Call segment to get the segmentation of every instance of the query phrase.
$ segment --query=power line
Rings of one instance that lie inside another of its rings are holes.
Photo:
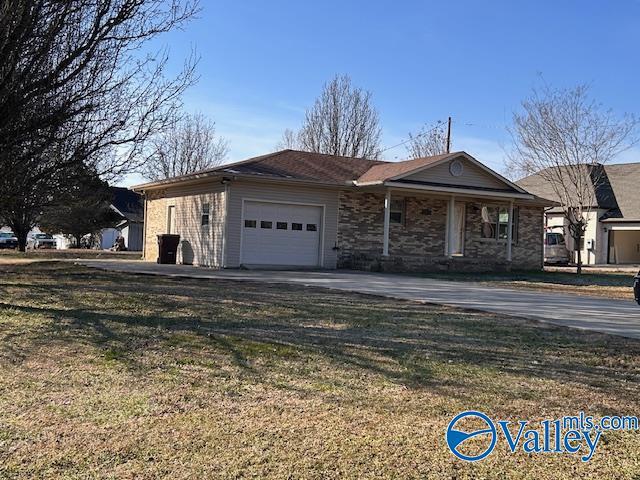
[[[428,134],[444,126],[446,122],[440,120],[436,120],[436,125],[432,128],[426,131],[420,133],[406,140],[399,143],[386,148],[380,151],[380,153],[383,153],[401,146],[405,145],[410,142],[414,139],[419,138]],[[504,131],[507,125],[489,124],[466,122],[457,122],[453,120],[449,117],[448,122],[449,130],[451,124],[454,123],[461,124],[466,126],[475,127],[486,128]],[[448,135],[449,141],[450,143],[450,129]]]
[[[444,121],[438,120],[436,126],[429,130],[420,133],[416,135],[412,138],[410,138],[404,141],[394,145],[386,148],[380,151],[380,153],[383,153],[387,151],[404,145],[416,138],[419,138],[432,132],[439,128],[440,128],[444,125]]]
[[[488,129],[502,130],[503,131],[507,128],[507,124],[494,124],[484,123],[470,122],[466,122],[462,125],[467,126],[476,127]]]

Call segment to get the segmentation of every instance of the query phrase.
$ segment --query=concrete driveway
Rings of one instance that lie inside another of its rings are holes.
[[[529,318],[559,325],[636,338],[640,338],[640,306],[632,301],[610,299],[555,293],[499,288],[471,282],[457,282],[400,275],[344,271],[297,271],[225,270],[221,271],[182,265],[160,265],[143,262],[82,260],[75,263],[107,270],[178,277],[233,280],[293,284],[378,295],[394,298],[458,307]]]

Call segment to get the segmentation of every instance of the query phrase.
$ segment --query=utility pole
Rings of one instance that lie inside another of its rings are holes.
[[[452,120],[450,115],[448,118],[447,138],[446,141],[446,153],[450,153],[451,135],[451,126]]]

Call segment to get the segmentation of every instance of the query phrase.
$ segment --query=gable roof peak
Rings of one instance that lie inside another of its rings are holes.
[[[375,183],[379,183],[399,177],[408,175],[429,167],[461,156],[472,159],[473,157],[462,151],[446,153],[436,155],[411,159],[395,162],[385,162],[378,165],[374,166],[357,179],[357,184]]]

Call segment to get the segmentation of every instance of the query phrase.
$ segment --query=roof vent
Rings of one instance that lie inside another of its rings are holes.
[[[449,167],[450,174],[455,177],[459,177],[463,174],[464,168],[463,163],[459,160],[454,160],[450,162]]]

